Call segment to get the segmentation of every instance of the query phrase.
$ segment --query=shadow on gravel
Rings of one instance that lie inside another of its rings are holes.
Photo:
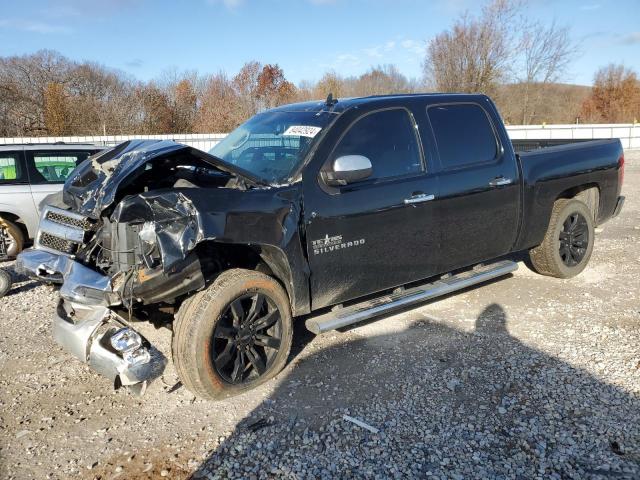
[[[321,351],[297,363],[270,398],[266,400],[238,425],[235,431],[214,450],[192,477],[295,478],[423,478],[431,474],[446,478],[598,478],[640,478],[640,398],[604,382],[586,372],[521,343],[508,333],[506,312],[494,303],[480,314],[471,333],[449,328],[415,312],[411,318],[413,326],[395,334],[366,337]],[[342,419],[345,413],[380,430],[375,434]]]
[[[191,476],[195,478],[424,478],[567,478],[640,479],[640,397],[599,379],[585,371],[524,344],[509,334],[509,319],[503,307],[494,303],[479,314],[472,329],[465,331],[452,328],[415,310],[404,313],[410,327],[387,334],[392,323],[357,326],[348,335],[349,341],[337,341],[326,348],[302,355],[304,348],[314,348],[314,336],[305,329],[302,321],[297,323],[290,359],[293,363],[277,380],[278,388],[238,424],[234,432],[221,442]],[[376,434],[343,419],[345,413],[379,430]],[[134,478],[151,478],[151,474],[140,471]],[[335,333],[337,340],[348,334]]]
[[[13,267],[13,261],[7,261],[5,262],[0,262],[0,268],[8,273],[11,277],[13,284],[10,290],[5,296],[11,296],[34,289],[43,284],[44,283],[33,280],[26,276],[15,271]]]

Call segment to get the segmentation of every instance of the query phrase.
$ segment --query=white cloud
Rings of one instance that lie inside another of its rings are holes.
[[[356,65],[360,64],[360,60],[356,55],[348,53],[342,53],[344,54],[339,54],[336,58],[336,59],[338,63]]]
[[[38,21],[15,19],[2,19],[0,22],[0,28],[6,28],[42,34],[71,33],[71,29],[65,26]]]
[[[244,0],[207,0],[208,3],[213,5],[222,4],[228,9],[232,10],[237,8],[244,4]]]
[[[139,58],[135,58],[133,59],[125,62],[125,65],[130,68],[138,68],[144,65],[144,61]]]
[[[375,46],[377,47],[364,48],[363,51],[367,56],[375,58],[381,58],[382,56],[381,47],[379,46]]]
[[[406,39],[401,42],[401,46],[406,50],[411,53],[417,55],[424,55],[425,46],[424,42],[411,39]]]
[[[339,66],[344,71],[340,72],[347,75],[356,73],[356,69],[366,66],[373,66],[381,64],[405,65],[409,65],[413,66],[419,64],[424,54],[426,46],[425,42],[421,40],[409,39],[401,37],[396,38],[382,43],[357,50],[339,53],[333,57],[333,62],[330,64],[321,63],[319,67],[334,69]]]
[[[639,44],[640,42],[640,31],[636,31],[623,36],[621,40],[621,43],[629,45],[635,44]]]

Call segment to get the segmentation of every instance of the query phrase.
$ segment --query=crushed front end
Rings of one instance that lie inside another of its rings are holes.
[[[112,381],[115,386],[131,386],[143,391],[148,382],[162,374],[167,359],[132,327],[141,312],[149,319],[149,313],[160,308],[171,308],[177,298],[204,287],[205,283],[199,259],[193,249],[202,236],[197,213],[178,187],[198,187],[189,180],[204,182],[209,186],[232,182],[229,175],[203,162],[201,155],[188,147],[172,142],[141,141],[124,144],[90,158],[75,171],[65,185],[63,193],[48,199],[42,209],[40,223],[33,247],[22,252],[17,258],[16,269],[30,277],[46,282],[61,284],[60,301],[53,320],[53,334],[57,343]]]
[[[202,290],[222,271],[229,268],[264,269],[280,276],[290,292],[304,294],[292,295],[294,306],[308,312],[307,270],[303,262],[302,244],[297,229],[300,216],[300,201],[297,187],[287,185],[273,188],[206,153],[169,141],[130,141],[91,157],[81,164],[66,181],[63,192],[46,198],[33,248],[23,251],[17,259],[16,268],[26,275],[41,281],[60,284],[60,303],[54,316],[53,330],[56,341],[75,356],[110,379],[116,387],[127,385],[143,390],[147,382],[160,375],[167,359],[134,328],[138,320],[150,321],[156,325],[169,326],[181,304],[194,292]],[[296,258],[296,269],[289,269],[289,258]]]

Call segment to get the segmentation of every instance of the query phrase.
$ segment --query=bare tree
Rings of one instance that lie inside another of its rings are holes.
[[[521,109],[521,124],[529,124],[535,116],[543,100],[545,91],[550,84],[557,81],[565,71],[570,62],[577,53],[577,49],[570,39],[569,28],[558,26],[554,21],[547,27],[539,23],[524,25],[521,30],[521,36],[517,52],[522,60],[517,65],[521,65],[517,79],[522,86]]]
[[[244,64],[243,66],[233,79],[233,84],[239,96],[239,102],[237,106],[240,118],[248,118],[255,114],[259,109],[257,92],[259,76],[262,70],[262,65],[256,61],[252,61]]]
[[[507,79],[512,58],[513,32],[513,22],[522,3],[505,0],[495,0],[484,8],[479,18],[474,18],[466,14],[457,20],[451,29],[441,33],[429,42],[423,66],[427,85],[443,92],[481,92],[489,94],[494,93],[499,83]]]
[[[313,91],[313,98],[318,99],[324,99],[331,92],[336,98],[345,96],[346,94],[344,79],[339,76],[333,71],[327,71],[317,83]]]
[[[160,134],[171,133],[173,124],[172,119],[172,111],[169,99],[166,93],[152,82],[139,87],[136,92],[139,102],[141,117],[139,121],[138,133],[147,134]]]
[[[351,82],[354,88],[353,95],[380,95],[398,93],[408,93],[412,91],[414,87],[408,79],[398,71],[394,65],[385,65],[372,68],[358,78]]]
[[[196,118],[194,127],[197,132],[206,133],[223,133],[231,131],[241,123],[243,119],[237,106],[240,101],[238,94],[232,83],[223,71],[219,73],[211,76],[207,79],[200,106]]]
[[[529,20],[524,14],[525,0],[494,0],[485,7],[479,17],[471,17],[467,14],[462,15],[454,24],[452,28],[441,33],[429,42],[423,67],[426,83],[430,88],[445,92],[483,92],[499,99],[512,110],[513,103],[519,106],[518,123],[528,124],[538,116],[551,85],[559,80],[577,51],[575,44],[571,41],[568,27],[560,26],[553,22],[548,26]],[[505,92],[501,86],[513,81],[518,87]]]
[[[44,92],[44,117],[46,130],[51,135],[61,136],[69,133],[69,117],[66,96],[64,86],[59,83],[51,82],[46,85]]]

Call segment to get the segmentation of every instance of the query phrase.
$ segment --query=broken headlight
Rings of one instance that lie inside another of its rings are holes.
[[[119,352],[131,352],[142,346],[142,339],[139,334],[130,328],[124,327],[115,332],[110,339],[111,344],[114,349]]]
[[[138,233],[138,237],[141,245],[141,254],[147,268],[153,268],[157,263],[153,256],[153,253],[156,249],[156,225],[152,222],[145,222]]]
[[[123,353],[123,358],[128,365],[131,366],[148,363],[151,359],[150,352],[145,348],[140,348],[133,351],[128,351]]]

